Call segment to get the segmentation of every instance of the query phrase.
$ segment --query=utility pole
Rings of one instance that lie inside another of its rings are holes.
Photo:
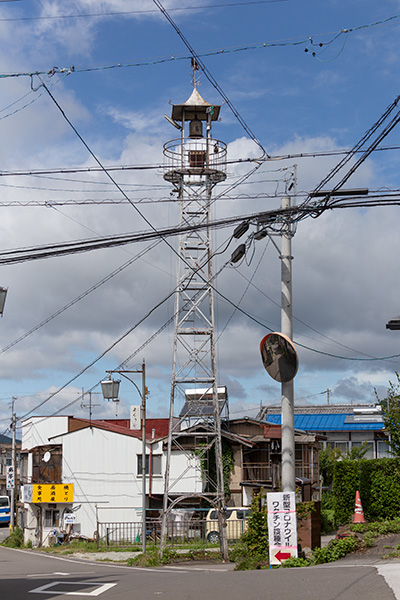
[[[143,359],[142,368],[142,413],[141,417],[142,435],[142,552],[146,553],[146,390],[145,367],[145,362]],[[151,478],[150,469],[150,457],[149,460],[149,475]]]
[[[12,463],[14,476],[13,485],[11,489],[11,503],[10,526],[10,530],[13,531],[15,526],[15,521],[16,511],[15,511],[17,491],[17,476],[16,453],[16,415],[14,411],[14,406],[16,398],[12,396]]]
[[[281,386],[282,444],[282,491],[287,492],[295,492],[295,452],[294,429],[294,382],[292,380],[288,382],[282,382]],[[282,233],[281,240],[281,332],[291,340],[293,336],[292,307],[292,256],[291,252],[292,226],[290,219],[285,229]],[[282,198],[281,204],[282,210],[290,208],[291,204],[290,196]]]

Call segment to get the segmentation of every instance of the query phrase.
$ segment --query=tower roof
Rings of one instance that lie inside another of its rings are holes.
[[[211,120],[216,121],[219,116],[220,106],[210,104],[203,99],[199,93],[196,87],[194,87],[192,94],[185,103],[177,105],[174,104],[172,110],[172,119],[175,121],[183,121],[183,115],[186,122],[196,118],[202,121],[207,121],[207,109],[212,108],[211,115]]]

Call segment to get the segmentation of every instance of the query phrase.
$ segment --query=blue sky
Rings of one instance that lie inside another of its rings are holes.
[[[177,133],[164,119],[172,104],[186,101],[192,90],[189,52],[175,30],[151,0],[60,1],[0,2],[1,169],[0,228],[3,250],[149,229],[140,215],[127,204],[94,204],[96,198],[120,200],[121,196],[102,172],[54,173],[50,176],[19,175],[20,171],[83,169],[96,163],[76,133],[105,166],[163,165],[163,144]],[[378,4],[369,0],[311,2],[300,0],[268,2],[171,2],[163,5],[259,142],[272,157],[291,155],[290,159],[266,161],[228,200],[217,201],[212,218],[247,214],[279,206],[285,173],[296,164],[298,201],[318,184],[342,157],[331,152],[352,148],[398,96],[400,3],[392,0]],[[82,389],[91,389],[103,376],[137,350],[173,314],[172,300],[163,306],[82,376],[74,378],[175,286],[176,256],[160,244],[103,285],[96,285],[146,247],[135,245],[1,267],[0,284],[10,288],[5,313],[0,323],[3,350],[0,362],[0,425],[8,426],[11,398],[15,396],[18,417],[46,401],[36,414],[51,414],[60,410],[72,414],[87,414],[79,399]],[[326,389],[331,389],[331,402],[373,401],[375,387],[383,391],[399,366],[399,359],[369,361],[365,359],[400,354],[398,333],[385,330],[387,319],[399,313],[400,284],[396,275],[399,208],[393,207],[335,210],[299,223],[293,242],[293,284],[294,338],[299,344],[300,369],[295,381],[295,395],[302,402],[326,401]],[[219,384],[228,385],[232,415],[254,414],[261,403],[279,403],[280,385],[266,377],[257,348],[266,331],[216,295],[217,332],[224,330],[218,343]],[[216,287],[246,312],[273,329],[279,329],[280,267],[276,249],[266,240],[253,247],[243,264],[223,270]],[[132,200],[141,200],[141,211],[156,228],[178,224],[179,214],[177,203],[167,202],[170,191],[160,168],[143,171],[113,171],[113,175]],[[171,374],[173,329],[169,327],[131,361],[131,369],[147,360],[150,414],[166,416]],[[220,121],[214,127],[213,136],[227,143],[229,159],[257,157],[260,151],[206,77],[200,76],[199,91],[206,100],[222,105]],[[372,190],[399,189],[398,149],[374,152],[351,177],[346,187],[368,187]],[[135,391],[124,384],[119,416],[127,416],[129,404],[136,403]],[[82,294],[83,299],[17,343],[13,343]],[[115,408],[96,396],[95,416],[112,415]],[[228,185],[252,166],[232,164],[228,170]],[[399,132],[396,126],[380,146],[399,146]],[[229,238],[232,231],[226,228],[214,235],[215,247]],[[35,74],[39,72],[60,107],[50,97]],[[229,259],[229,252],[217,258],[215,270]],[[249,199],[265,192],[272,198]]]

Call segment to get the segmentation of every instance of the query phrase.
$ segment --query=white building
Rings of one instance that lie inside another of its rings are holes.
[[[92,421],[65,416],[51,417],[32,417],[22,423],[22,474],[24,509],[24,538],[36,544],[46,545],[49,534],[56,529],[60,531],[65,529],[65,515],[69,514],[69,520],[74,522],[73,531],[91,539],[101,530],[101,524],[118,523],[132,524],[131,536],[140,531],[142,516],[142,435],[140,430],[131,430],[126,420]],[[163,448],[163,439],[167,430],[168,419],[153,419],[146,422],[146,509],[160,509],[162,502],[166,457]],[[198,494],[204,490],[199,460],[179,451],[172,454],[170,468],[171,488],[175,497],[185,494]]]

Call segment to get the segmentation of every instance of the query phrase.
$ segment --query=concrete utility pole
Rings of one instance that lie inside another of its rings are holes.
[[[295,452],[294,429],[294,383],[292,379],[290,382],[282,382],[281,387],[282,442],[282,491],[287,492],[295,491]],[[282,234],[281,239],[281,332],[291,340],[293,336],[292,309],[292,258],[291,250],[292,228],[291,222],[289,220],[286,229]],[[282,210],[290,207],[291,203],[290,197],[283,197],[281,204]]]
[[[16,518],[15,520],[16,511],[15,511],[17,491],[17,476],[16,453],[16,415],[14,411],[15,397],[13,397],[12,400],[12,462],[14,477],[13,485],[11,489],[11,501],[10,528],[13,532],[16,522],[15,524]]]
[[[141,415],[142,439],[142,552],[146,553],[146,389],[145,366],[145,362],[143,359],[142,368],[142,407]],[[150,469],[151,467],[149,458],[149,476],[151,477]]]

